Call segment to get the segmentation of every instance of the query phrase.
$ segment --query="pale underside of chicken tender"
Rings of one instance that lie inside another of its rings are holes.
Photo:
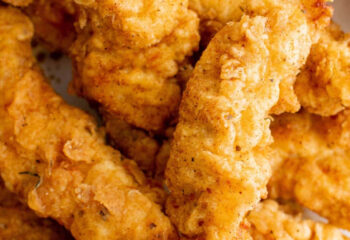
[[[276,150],[275,157],[271,158],[274,173],[269,184],[269,193],[271,198],[292,199],[309,208],[327,219],[333,224],[346,229],[350,229],[350,205],[348,200],[350,195],[350,150],[349,145],[350,137],[350,112],[347,110],[335,116],[329,117],[322,117],[310,114],[305,111],[297,114],[286,114],[277,117],[272,127],[272,133],[275,140],[273,147]]]
[[[34,213],[18,200],[17,196],[6,189],[1,179],[0,180],[0,239],[23,240],[31,240],[35,239],[48,240],[71,240],[72,238],[69,234],[64,228],[53,221],[49,219],[43,219],[38,217]]]
[[[341,231],[333,226],[326,224],[318,223],[311,220],[304,220],[301,213],[302,209],[297,206],[286,204],[280,205],[276,202],[272,200],[266,200],[258,204],[258,205],[254,210],[250,212],[247,218],[249,225],[248,231],[254,240],[343,240],[348,239],[341,232]]]
[[[79,7],[84,10],[79,19],[81,29],[77,40],[71,50],[75,65],[75,77],[72,88],[79,94],[99,103],[104,111],[111,116],[122,120],[134,126],[148,130],[155,130],[164,129],[169,121],[176,116],[180,99],[180,88],[175,78],[181,64],[197,47],[199,42],[198,25],[198,19],[194,12],[187,10],[187,1],[168,1],[141,1],[136,6],[143,5],[144,9],[149,5],[155,7],[154,11],[143,11],[130,20],[122,33],[117,29],[110,27],[110,19],[115,19],[116,22],[124,20],[117,11],[113,12],[114,8],[106,8],[109,14],[101,16],[99,14],[106,1],[98,1],[94,4]],[[138,24],[144,20],[146,21],[142,29],[154,28],[153,24],[157,24],[162,20],[156,18],[155,22],[146,20],[157,16],[152,15],[157,8],[163,13],[169,11],[163,17],[170,21],[166,29],[158,28],[166,31],[158,37],[156,42],[151,41],[151,44],[137,44],[131,41],[120,42],[121,36],[129,35],[137,37],[133,32],[139,29]],[[129,7],[130,3],[126,1],[121,1],[120,6]]]
[[[167,184],[171,192],[166,211],[181,233],[189,237],[212,239],[231,239],[238,236],[239,226],[246,213],[254,207],[266,193],[266,185],[270,175],[268,158],[270,154],[268,146],[272,141],[269,128],[270,122],[269,113],[278,100],[281,82],[294,79],[306,60],[313,41],[314,32],[307,16],[302,10],[301,4],[293,4],[289,1],[252,1],[247,6],[252,17],[245,15],[240,22],[230,23],[219,32],[210,43],[196,66],[192,77],[188,83],[181,104],[179,122],[176,129],[166,173]]]
[[[250,0],[240,0],[236,1],[222,0],[218,1],[216,0],[189,0],[189,6],[198,14],[201,21],[200,27],[201,31],[201,43],[205,48],[209,41],[227,22],[239,20],[243,14],[250,14],[250,9],[249,5],[254,4],[254,1]],[[303,10],[310,20],[310,27],[314,33],[312,36],[314,44],[318,41],[319,33],[317,29],[321,29],[329,24],[329,20],[332,13],[332,9],[326,5],[327,2],[331,2],[333,0],[321,0],[323,1],[315,0],[288,0],[289,3],[297,5],[302,4],[303,6]],[[295,78],[291,78],[287,81],[282,81],[280,88],[280,95],[278,103],[271,109],[271,114],[280,114],[284,112],[297,112],[300,108],[300,104],[294,90],[293,86],[295,82]],[[267,10],[270,6],[269,1],[256,1],[260,4],[263,4]]]
[[[340,27],[333,23],[333,24],[321,33],[321,37],[318,43],[314,45],[311,50],[310,55],[304,68],[298,77],[295,84],[295,91],[302,106],[310,112],[324,116],[328,116],[336,114],[345,108],[350,106],[350,48],[349,44],[350,38],[350,34],[345,34],[341,31]]]
[[[32,56],[30,43],[33,32],[33,27],[28,18],[12,8],[0,8],[0,130],[0,171],[7,187],[39,215],[53,218],[70,230],[76,239],[177,239],[176,234],[168,219],[161,211],[160,206],[154,203],[158,195],[158,189],[153,189],[147,185],[147,180],[134,162],[123,158],[119,152],[105,145],[104,138],[92,117],[77,109],[66,104],[50,87],[45,81]]]

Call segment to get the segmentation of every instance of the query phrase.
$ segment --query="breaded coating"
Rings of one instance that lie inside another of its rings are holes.
[[[304,68],[298,77],[295,86],[295,91],[302,106],[306,108],[310,112],[324,116],[328,116],[336,114],[345,108],[350,106],[350,48],[349,43],[350,39],[350,35],[342,32],[339,26],[333,23],[330,27],[323,31],[319,42],[312,47],[310,55]]]
[[[55,51],[59,50],[67,53],[76,38],[76,34],[74,26],[75,19],[77,14],[77,10],[73,0],[33,0],[33,3],[24,9],[25,13],[29,16],[34,25],[35,30],[35,34],[37,38],[45,43],[51,50]]]
[[[240,22],[230,23],[217,34],[208,46],[196,66],[192,77],[188,83],[181,104],[179,122],[176,129],[166,173],[167,183],[171,193],[167,206],[167,213],[183,235],[200,239],[232,239],[238,236],[239,226],[246,213],[250,210],[267,194],[266,185],[270,175],[269,157],[270,153],[268,146],[272,141],[269,127],[270,123],[269,113],[278,100],[281,82],[294,79],[305,62],[312,44],[313,32],[306,16],[299,5],[293,4],[288,1],[267,0],[265,1],[248,1],[251,16],[245,15]]]
[[[157,198],[158,189],[154,190],[146,184],[147,180],[134,162],[123,158],[119,152],[104,144],[104,135],[98,131],[95,121],[88,115],[80,110],[66,104],[51,88],[44,79],[31,55],[30,41],[33,34],[33,27],[28,18],[12,8],[0,8],[0,91],[1,95],[0,108],[0,171],[7,187],[24,201],[40,216],[53,218],[70,230],[75,239],[177,239],[176,234],[167,217],[162,213],[159,205],[155,204],[152,200]]]
[[[163,38],[171,34],[181,23],[185,22],[188,14],[187,8],[188,2],[187,0],[101,0],[73,0],[79,5],[80,10],[84,11],[79,21],[80,27],[84,28],[87,23],[92,31],[103,33],[107,41],[111,41],[117,45],[121,46],[137,48],[145,48],[161,42]]]
[[[23,240],[67,240],[72,238],[68,232],[64,228],[53,221],[49,219],[44,219],[40,218],[34,214],[34,212],[29,209],[20,202],[14,194],[9,192],[5,187],[1,179],[0,182],[0,239]]]
[[[189,0],[189,7],[198,13],[201,21],[200,26],[202,48],[206,47],[212,37],[229,21],[237,21],[241,18],[243,14],[250,14],[251,12],[250,5],[252,1],[242,0],[231,1],[227,0]],[[313,34],[312,33],[313,42],[316,43],[320,35],[318,30],[323,28],[329,24],[329,20],[333,9],[326,5],[327,2],[331,2],[333,0],[287,0],[291,4],[300,5],[301,3],[304,12],[310,20],[310,32],[312,28]],[[280,97],[278,103],[272,108],[271,113],[276,114],[280,114],[284,112],[297,112],[300,108],[299,102],[294,90],[293,86],[295,82],[295,78],[289,78],[289,81],[282,81],[280,88]],[[265,4],[266,9],[270,7],[268,1],[260,0],[256,4]]]
[[[198,46],[199,38],[198,27],[199,21],[194,12],[187,10],[188,0],[146,0],[138,1],[94,0],[90,1],[72,0],[33,0],[32,4],[25,8],[26,13],[32,18],[36,31],[36,35],[54,50],[69,51],[74,61],[75,69],[74,81],[70,90],[99,104],[103,107],[103,111],[117,119],[125,121],[129,124],[148,130],[164,130],[168,122],[173,120],[177,114],[181,95],[180,88],[175,77],[186,60]],[[70,48],[77,34],[72,25],[75,24],[78,35],[74,45]]]
[[[142,170],[146,172],[147,175],[153,177],[153,183],[162,186],[164,179],[164,172],[170,153],[170,143],[173,137],[174,128],[170,127],[166,129],[162,136],[153,136],[140,129],[135,128],[123,121],[113,118],[108,118],[108,114],[105,114],[105,126],[109,142],[113,147],[120,150],[123,155],[135,161]]]
[[[315,222],[311,220],[303,220],[301,213],[301,209],[294,209],[294,206],[286,205],[280,205],[276,202],[272,200],[267,200],[258,204],[258,206],[252,211],[250,213],[247,219],[251,225],[249,231],[253,240],[342,240],[349,239],[342,235],[340,230],[330,225]]]
[[[6,0],[4,1],[12,5],[22,7],[22,9],[30,18],[34,25],[35,32],[35,36],[53,51],[62,51],[68,54],[68,51],[75,39],[76,35],[74,24],[77,13],[77,9],[74,0]]]
[[[123,121],[115,118],[109,118],[107,113],[104,116],[106,132],[108,133],[111,145],[117,149],[121,151],[122,154],[134,160],[142,170],[151,171],[155,169],[155,159],[160,147],[160,145],[156,140],[140,129],[135,128]]]
[[[349,145],[350,129],[350,112],[347,110],[332,117],[322,117],[303,112],[296,114],[287,114],[277,117],[272,127],[272,131],[275,141],[273,146],[276,151],[276,155],[273,159],[273,165],[274,173],[269,185],[269,193],[272,198],[294,199],[304,206],[309,208],[327,219],[333,224],[350,230],[350,204],[348,200],[350,195],[350,169],[349,165],[350,151]]]
[[[97,1],[86,6],[80,5],[81,14],[79,20],[80,32],[77,40],[71,50],[75,67],[75,76],[73,87],[77,93],[99,103],[110,116],[120,119],[134,126],[148,130],[157,130],[166,128],[166,123],[176,115],[180,99],[180,88],[176,81],[175,76],[179,69],[179,65],[197,48],[199,40],[198,27],[199,21],[195,13],[187,9],[187,1],[159,0],[146,0],[142,1],[134,1],[134,5],[127,1],[119,1],[117,5],[114,1]],[[153,37],[157,40],[146,40]],[[165,23],[164,27],[157,26]]]
[[[230,21],[239,21],[242,16],[246,12],[246,8],[249,3],[245,0],[238,0],[234,1],[228,0],[189,0],[189,7],[196,12],[202,21],[215,21],[220,23],[223,25]]]
[[[34,1],[32,0],[2,0],[2,1],[13,5],[16,6],[22,7],[27,6]]]

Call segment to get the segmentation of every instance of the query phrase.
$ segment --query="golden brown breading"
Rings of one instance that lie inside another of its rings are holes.
[[[123,121],[115,118],[109,118],[107,113],[104,116],[106,131],[109,136],[111,145],[117,149],[121,151],[122,154],[134,160],[142,170],[151,171],[155,170],[155,159],[160,147],[158,142],[156,140],[140,129],[135,128]]]
[[[304,112],[296,114],[287,114],[277,117],[273,125],[272,130],[275,141],[273,146],[276,150],[276,155],[273,159],[273,165],[274,173],[269,185],[269,193],[272,198],[295,199],[295,200],[326,218],[333,224],[350,230],[350,204],[348,200],[350,195],[350,169],[349,165],[350,151],[349,145],[350,129],[350,112],[347,110],[332,117],[321,117]]]
[[[80,7],[84,10],[79,19],[81,30],[71,52],[75,63],[76,72],[73,86],[76,92],[101,104],[104,110],[111,116],[123,120],[132,125],[148,130],[157,130],[167,127],[164,125],[176,115],[180,98],[180,88],[176,82],[175,76],[178,72],[179,64],[197,48],[199,38],[197,17],[194,12],[187,10],[187,1],[174,1],[170,0],[162,1],[145,1],[138,1],[135,9],[131,8],[130,1],[120,1],[116,7],[107,8],[106,3],[114,1],[98,1],[90,6]],[[162,18],[158,18],[157,8],[165,22],[171,21],[165,28],[155,28],[154,31],[161,31],[161,33],[152,33],[151,29],[160,24],[164,24]],[[156,36],[157,41],[144,42],[139,39],[148,39],[145,35]],[[132,13],[130,19],[123,16],[133,10],[137,13]],[[123,26],[122,32],[118,28],[119,24]],[[135,41],[128,39],[135,36]],[[139,23],[147,24],[140,27]],[[155,18],[155,23],[149,20]],[[137,32],[142,30],[148,32]],[[147,10],[149,5],[151,10]]]
[[[218,0],[190,0],[189,3],[190,8],[197,12],[201,20],[200,26],[202,39],[201,40],[201,45],[206,46],[211,38],[229,21],[238,21],[244,13],[250,14],[250,4],[254,4],[254,0],[238,0],[234,1],[224,0],[216,1]],[[310,28],[314,33],[312,36],[314,43],[318,41],[319,36],[318,29],[322,29],[329,24],[329,20],[333,10],[325,4],[332,0],[288,0],[290,4],[301,5],[305,14],[311,19],[310,24]],[[271,112],[274,114],[279,114],[285,112],[297,112],[301,108],[293,88],[295,82],[295,78],[289,78],[289,81],[282,81],[280,88],[280,97],[278,103],[272,108]],[[257,4],[265,4],[266,9],[268,9],[269,1],[259,0]]]
[[[270,153],[268,146],[272,141],[269,127],[270,123],[269,112],[278,101],[280,83],[294,79],[307,58],[313,39],[313,29],[301,7],[288,1],[268,0],[264,1],[251,1],[249,6],[251,16],[245,15],[240,22],[230,23],[219,32],[206,49],[197,65],[184,93],[180,109],[180,119],[176,129],[166,173],[167,183],[171,193],[166,210],[181,233],[188,236],[209,239],[230,239],[237,237],[239,225],[247,212],[253,208],[266,194],[266,185],[270,175],[268,158]]]
[[[123,121],[112,118],[108,118],[108,114],[105,114],[105,124],[106,130],[110,144],[117,149],[119,149],[123,155],[135,161],[141,169],[145,171],[148,176],[153,176],[154,180],[161,186],[164,180],[164,172],[170,153],[170,141],[172,140],[174,128],[170,127],[160,136],[152,136],[140,129],[135,128]]]
[[[85,12],[80,16],[79,25],[80,28],[87,27],[84,25],[88,24],[92,31],[103,33],[107,40],[121,46],[137,48],[145,48],[161,42],[163,38],[171,34],[186,18],[189,13],[187,11],[187,0],[125,0],[92,0],[88,1],[80,0],[73,0],[80,6],[80,10]]]
[[[76,33],[75,31],[74,24],[77,13],[76,4],[75,6],[74,0],[6,0],[5,2],[15,6],[20,6],[25,13],[30,17],[34,25],[36,37],[47,45],[52,51],[63,51],[67,53],[75,38]]]
[[[258,204],[258,206],[251,212],[247,218],[251,226],[249,232],[254,240],[342,240],[349,239],[342,235],[340,230],[330,225],[319,223],[309,220],[303,220],[301,213],[301,209],[293,209],[296,207],[288,205],[280,205],[276,202],[272,200],[267,200]]]
[[[350,38],[350,34],[344,34],[336,24],[332,24],[327,30],[323,31],[319,42],[312,47],[310,55],[304,68],[298,77],[295,86],[295,90],[301,105],[307,109],[310,112],[325,116],[328,116],[336,114],[345,108],[350,106],[350,48],[349,44]]]
[[[190,9],[194,10],[198,15],[203,22],[211,21],[221,23],[222,27],[229,21],[239,21],[242,16],[246,11],[245,9],[248,4],[246,0],[238,0],[234,1],[228,0],[189,0],[189,5]]]
[[[169,220],[152,200],[157,198],[158,193],[147,185],[147,181],[134,162],[122,158],[120,153],[105,145],[104,135],[99,132],[92,117],[77,109],[66,104],[51,88],[44,80],[31,55],[30,41],[33,34],[33,27],[28,18],[12,8],[0,8],[0,92],[1,96],[0,107],[0,166],[1,174],[8,188],[19,195],[36,213],[44,217],[51,217],[68,228],[76,239],[177,239],[176,234]]]
[[[34,212],[29,209],[18,201],[17,197],[6,189],[1,179],[0,180],[0,239],[23,240],[58,240],[73,239],[66,230],[53,221],[49,219],[42,219],[35,215]]]
[[[51,0],[34,0],[30,6],[25,9],[34,21],[37,35],[54,49],[67,50],[76,36],[72,27],[78,11],[79,19],[76,24],[79,33],[79,37],[71,51],[76,67],[74,84],[72,89],[77,93],[101,104],[105,110],[116,118],[148,130],[157,130],[165,127],[166,123],[176,116],[180,99],[180,89],[174,78],[186,56],[190,55],[197,47],[199,39],[198,28],[198,20],[194,13],[187,10],[187,1],[181,0],[164,0],[140,1],[133,3],[129,1],[109,1],[105,0],[91,1],[79,1],[67,0],[63,1]]]

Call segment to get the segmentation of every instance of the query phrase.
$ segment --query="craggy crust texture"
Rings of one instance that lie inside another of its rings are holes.
[[[243,14],[250,14],[251,12],[249,1],[243,0],[230,1],[228,0],[190,0],[189,3],[190,8],[197,12],[201,21],[200,25],[201,39],[201,43],[202,47],[206,47],[211,38],[229,21],[238,21]],[[315,33],[312,35],[314,44],[318,41],[319,35],[319,29],[322,29],[329,24],[329,20],[332,14],[332,8],[326,5],[326,3],[332,0],[298,0],[296,1],[292,0],[291,3],[293,2],[297,5],[302,4],[303,10],[309,19],[310,29]],[[282,81],[280,88],[280,97],[278,103],[272,108],[271,112],[274,114],[280,114],[284,112],[297,112],[301,108],[296,95],[293,86],[295,82],[295,78],[290,78],[289,81]],[[267,2],[266,8],[269,7]]]
[[[319,42],[312,47],[311,51],[306,64],[297,79],[295,86],[295,91],[302,106],[310,112],[324,116],[334,115],[341,111],[346,107],[350,107],[350,47],[349,45],[350,35],[342,32],[339,26],[333,24],[322,32]]]
[[[162,39],[172,33],[181,20],[182,16],[188,4],[188,0],[111,0],[74,0],[74,2],[80,6],[80,10],[84,12],[81,16],[79,23],[82,28],[88,21],[94,32],[99,31],[104,32],[106,38],[120,46],[127,46],[135,48],[147,48],[162,41]]]
[[[327,219],[333,224],[346,229],[350,229],[350,204],[348,200],[350,196],[350,164],[349,160],[350,154],[349,142],[350,132],[350,112],[347,110],[335,116],[329,117],[321,117],[304,112],[296,114],[287,114],[277,117],[272,127],[272,132],[275,140],[273,147],[276,151],[276,157],[274,157],[272,162],[274,173],[269,185],[269,193],[272,198],[294,199],[304,206],[309,208]]]
[[[301,209],[297,209],[293,206],[285,205],[280,205],[276,202],[272,200],[267,200],[258,204],[258,206],[253,211],[252,210],[247,218],[251,226],[249,230],[253,239],[256,240],[342,240],[349,239],[342,235],[340,230],[330,225],[319,223],[309,220],[303,220],[301,213]]]
[[[29,209],[17,200],[17,196],[6,189],[1,179],[0,182],[0,239],[23,240],[31,240],[35,239],[46,240],[71,240],[72,238],[64,228],[60,226],[56,223],[51,220],[47,219],[42,219],[35,215],[34,212]]]
[[[33,27],[28,18],[12,8],[0,8],[0,91],[1,95],[0,108],[0,170],[7,187],[18,195],[40,216],[53,218],[70,230],[76,239],[177,239],[169,220],[152,200],[158,194],[146,185],[146,179],[133,162],[122,158],[120,153],[105,145],[103,137],[92,118],[83,112],[66,104],[60,97],[56,95],[43,78],[34,61],[31,54],[30,41],[33,34]]]
[[[110,116],[121,119],[132,125],[148,130],[158,130],[164,128],[167,122],[173,118],[177,113],[180,97],[180,88],[175,79],[179,66],[197,47],[199,40],[198,27],[199,21],[194,12],[187,10],[187,1],[177,1],[167,0],[161,2],[159,6],[153,5],[160,1],[134,1],[137,6],[141,4],[152,7],[159,8],[161,13],[168,10],[165,21],[171,20],[171,24],[166,25],[166,29],[158,28],[164,31],[154,44],[142,46],[131,41],[124,43],[118,41],[128,34],[134,35],[133,31],[138,29],[138,24],[146,19],[152,19],[158,15],[152,15],[155,10],[142,12],[141,16],[135,15],[133,23],[121,33],[109,25],[111,17],[117,22],[126,20],[120,19],[118,9],[110,8],[104,6],[104,2],[114,2],[112,1],[98,1],[90,6],[79,6],[84,10],[79,19],[82,29],[77,40],[71,50],[75,66],[75,76],[73,87],[77,93],[99,103]],[[102,17],[98,14],[105,7],[109,12],[110,17]],[[147,20],[143,30],[154,27],[152,22]],[[120,5],[127,7],[134,6],[128,1],[121,1]],[[158,24],[158,18],[153,24]]]
[[[202,21],[210,21],[210,20],[219,22],[224,24],[230,21],[239,21],[239,20],[245,12],[245,7],[247,1],[243,0],[238,0],[234,1],[228,0],[189,0],[189,7],[196,12]]]
[[[270,175],[268,146],[272,140],[269,127],[270,123],[269,112],[278,101],[280,83],[296,76],[300,68],[306,61],[312,42],[312,38],[307,18],[299,6],[288,1],[252,1],[249,6],[254,17],[245,15],[240,22],[230,23],[218,33],[211,42],[198,63],[184,93],[180,109],[180,119],[176,129],[166,173],[167,184],[172,194],[167,205],[167,212],[182,234],[199,239],[231,239],[237,237],[239,225],[245,215],[266,193],[266,185]]]

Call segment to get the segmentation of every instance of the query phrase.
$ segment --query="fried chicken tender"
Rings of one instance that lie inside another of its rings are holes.
[[[349,44],[350,38],[350,34],[345,34],[341,31],[340,27],[333,23],[330,27],[323,31],[319,42],[312,47],[308,60],[303,70],[300,74],[295,84],[295,91],[302,106],[306,108],[310,112],[324,116],[328,116],[336,114],[345,108],[350,106],[350,48]]]
[[[99,132],[92,117],[77,109],[66,104],[51,88],[44,79],[31,55],[30,42],[33,32],[33,27],[28,18],[12,8],[0,8],[0,91],[1,95],[0,108],[0,170],[7,187],[13,192],[17,193],[23,201],[40,216],[53,218],[70,230],[76,239],[177,239],[176,234],[168,219],[161,211],[160,206],[151,201],[157,197],[157,191],[150,188],[145,177],[132,161],[122,158],[121,154],[104,144],[104,135]]]
[[[276,202],[272,200],[267,200],[258,204],[258,206],[251,212],[247,218],[251,226],[249,230],[253,240],[263,240],[267,239],[272,240],[342,240],[349,239],[342,235],[340,230],[330,225],[315,222],[311,220],[303,220],[301,213],[301,209],[297,209],[293,206],[288,205],[280,205]]]
[[[199,40],[198,25],[199,21],[196,15],[187,9],[188,0],[165,0],[124,1],[94,0],[90,1],[72,0],[33,0],[32,4],[25,9],[34,22],[37,36],[54,49],[62,50],[66,52],[70,49],[70,53],[75,63],[75,76],[71,91],[85,97],[102,105],[105,112],[117,119],[125,121],[129,124],[148,130],[157,130],[166,128],[166,123],[176,117],[180,100],[180,88],[175,77],[186,58],[197,48]],[[78,38],[72,48],[70,47],[76,35],[73,25],[75,21],[77,26]]]
[[[23,240],[31,240],[35,239],[50,240],[59,240],[72,239],[68,232],[62,227],[53,221],[48,219],[42,219],[37,216],[29,209],[20,202],[14,194],[9,192],[5,187],[1,179],[0,181],[0,239]]]
[[[213,36],[229,21],[238,21],[243,14],[250,14],[249,1],[243,0],[230,1],[228,0],[190,0],[189,3],[190,8],[197,12],[201,20],[200,26],[202,39],[201,44],[205,48]],[[305,0],[297,1],[291,0],[290,3],[294,2],[297,6],[300,2],[303,6],[303,10],[308,17],[308,18],[312,20],[310,23],[310,27],[314,33],[312,36],[314,44],[318,41],[319,35],[318,29],[322,29],[329,24],[329,20],[332,13],[332,8],[331,8],[325,4],[333,0]],[[293,86],[295,82],[295,79],[289,77],[289,81],[282,81],[280,88],[280,98],[277,104],[272,108],[271,112],[275,114],[280,114],[284,112],[297,112],[300,108],[300,104],[294,90]],[[266,7],[268,8],[268,3],[266,3]]]
[[[270,0],[272,1],[247,1],[251,16],[245,15],[240,22],[230,23],[219,32],[206,49],[197,65],[184,93],[180,109],[180,117],[175,133],[166,173],[167,184],[171,192],[166,211],[181,233],[189,237],[208,239],[232,239],[238,236],[239,226],[246,213],[250,210],[267,194],[266,185],[270,175],[269,157],[270,153],[268,146],[272,141],[269,128],[270,122],[269,113],[278,100],[281,82],[294,79],[306,60],[313,41],[313,33],[306,15],[302,12],[302,8],[294,2]]]
[[[179,65],[196,49],[199,41],[198,26],[199,21],[195,13],[187,9],[187,1],[157,0],[134,1],[132,5],[129,1],[119,1],[117,5],[114,1],[95,1],[91,4],[80,5],[82,12],[79,21],[81,30],[71,52],[75,63],[76,72],[73,87],[77,93],[99,103],[109,115],[122,120],[134,126],[148,130],[158,130],[166,127],[166,123],[176,115],[180,99],[180,88],[177,83],[175,77],[179,69]]]
[[[274,173],[269,185],[269,193],[272,198],[294,199],[304,206],[309,208],[327,219],[333,224],[350,230],[350,204],[348,200],[350,195],[350,169],[349,165],[350,151],[349,145],[350,127],[350,112],[347,110],[335,116],[329,117],[322,117],[305,112],[306,111],[296,114],[288,114],[277,117],[273,125],[272,130],[275,141],[273,146],[276,150],[276,157],[272,158],[273,162]]]

